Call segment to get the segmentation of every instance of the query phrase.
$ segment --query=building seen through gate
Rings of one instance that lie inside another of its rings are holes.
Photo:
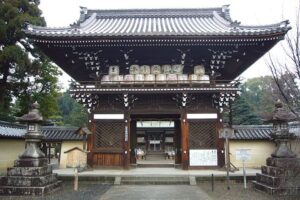
[[[216,8],[194,9],[99,10],[90,10],[82,7],[80,18],[77,23],[65,28],[48,28],[29,25],[25,31],[29,38],[57,64],[75,80],[70,91],[72,97],[85,106],[90,114],[90,122],[89,127],[92,133],[88,138],[88,164],[93,167],[120,167],[127,168],[132,164],[143,162],[149,158],[160,157],[185,169],[216,167],[224,165],[224,140],[219,138],[219,129],[223,127],[222,115],[223,111],[236,97],[239,91],[237,77],[278,42],[283,39],[285,35],[290,28],[287,21],[271,25],[259,26],[243,26],[238,22],[231,19],[228,6]]]

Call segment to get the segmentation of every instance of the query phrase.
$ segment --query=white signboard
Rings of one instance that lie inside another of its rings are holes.
[[[152,144],[160,144],[160,140],[150,140],[149,143]]]
[[[236,160],[246,161],[251,159],[250,149],[236,149]]]
[[[218,164],[217,157],[218,159],[217,153],[217,149],[202,149],[197,150],[193,149],[194,150],[190,150],[190,166],[217,166]]]

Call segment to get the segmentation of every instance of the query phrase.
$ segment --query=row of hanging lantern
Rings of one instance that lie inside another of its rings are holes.
[[[147,65],[131,65],[129,69],[129,74],[120,75],[120,71],[119,66],[110,66],[109,68],[108,75],[104,75],[102,78],[102,84],[109,84],[121,82],[123,84],[130,84],[136,82],[159,82],[163,83],[167,82],[184,83],[192,82],[205,83],[210,83],[210,77],[205,74],[205,67],[202,65],[198,65],[194,67],[194,74],[183,74],[184,65],[177,64],[175,65],[151,65],[153,66]]]

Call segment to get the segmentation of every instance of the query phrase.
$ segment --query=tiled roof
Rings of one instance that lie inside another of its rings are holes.
[[[30,35],[67,37],[78,36],[186,36],[225,36],[232,35],[236,36],[255,35],[261,35],[277,33],[283,33],[289,30],[288,22],[284,21],[279,23],[265,26],[243,26],[237,22],[233,22],[230,17],[228,6],[224,6],[217,8],[191,9],[152,9],[130,10],[88,10],[85,8],[81,11],[81,15],[77,24],[69,27],[61,28],[54,28],[40,27],[29,25],[26,30],[26,33]]]
[[[270,134],[272,133],[272,129],[273,129],[272,125],[239,125],[233,127],[235,131],[235,132],[234,136],[230,139],[243,140],[267,140],[271,139]],[[299,139],[300,135],[300,124],[290,124],[289,127],[289,131],[290,133],[294,133]]]
[[[271,139],[270,135],[272,131],[272,126],[270,125],[239,125],[233,127],[235,131],[234,136],[230,139],[245,140],[260,140]]]
[[[78,134],[77,132],[78,128],[74,127],[63,127],[46,126],[42,127],[42,132],[45,136],[44,140],[54,141],[71,140],[83,140],[83,135]],[[24,136],[26,132],[26,126],[21,124],[11,123],[0,121],[0,138],[24,138]]]
[[[18,138],[23,138],[25,133],[26,133],[25,127],[26,126],[17,124],[6,122],[0,121],[0,137]]]

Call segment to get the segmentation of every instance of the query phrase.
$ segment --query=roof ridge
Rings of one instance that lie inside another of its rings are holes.
[[[81,11],[80,12],[81,14],[79,19],[78,22],[83,22],[89,18],[92,14],[97,13],[97,17],[103,18],[108,17],[135,17],[139,16],[143,17],[150,16],[185,16],[191,16],[196,15],[200,16],[207,15],[213,15],[213,12],[217,12],[223,15],[221,16],[228,20],[229,13],[228,4],[227,6],[208,8],[150,8],[146,8],[124,9],[89,9],[85,7],[81,7]]]
[[[238,28],[249,28],[253,29],[258,28],[271,28],[276,27],[280,28],[287,27],[285,28],[290,28],[292,27],[288,27],[289,22],[290,24],[289,20],[286,20],[276,23],[264,25],[239,25]]]

